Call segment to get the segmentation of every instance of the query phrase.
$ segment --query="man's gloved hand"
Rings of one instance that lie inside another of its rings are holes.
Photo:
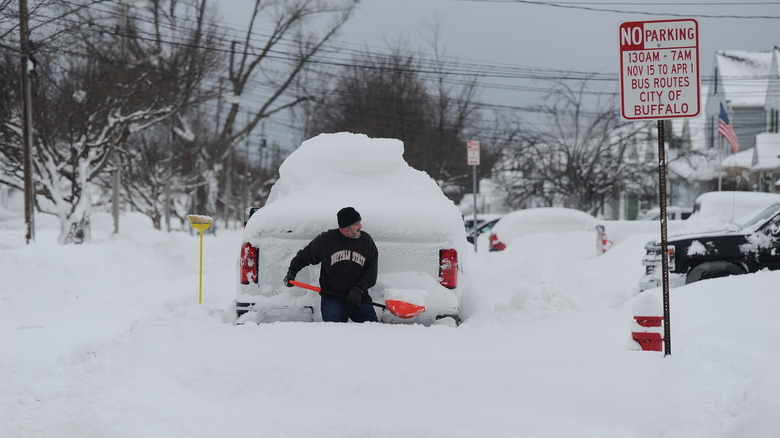
[[[288,272],[288,274],[284,277],[283,282],[287,287],[293,287],[294,285],[290,283],[290,281],[295,279],[295,276]]]
[[[360,287],[356,286],[347,294],[346,299],[347,303],[353,306],[360,306],[361,304],[363,291]]]

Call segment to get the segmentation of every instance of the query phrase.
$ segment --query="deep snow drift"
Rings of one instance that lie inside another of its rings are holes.
[[[3,212],[0,228],[0,436],[5,437],[288,437],[662,437],[667,438],[774,437],[780,429],[780,317],[780,272],[766,272],[701,282],[671,291],[672,356],[635,350],[629,335],[635,301],[660,296],[658,289],[637,295],[643,245],[652,235],[630,236],[602,256],[593,255],[592,241],[570,242],[556,235],[525,236],[502,253],[471,253],[464,268],[472,289],[464,301],[465,322],[459,327],[288,323],[231,325],[227,313],[234,296],[235,263],[240,243],[239,231],[222,229],[204,238],[204,303],[198,304],[198,233],[153,231],[146,218],[132,214],[123,216],[120,235],[111,236],[111,217],[96,213],[91,244],[63,246],[56,244],[57,224],[39,216],[36,244],[25,246],[19,215]]]

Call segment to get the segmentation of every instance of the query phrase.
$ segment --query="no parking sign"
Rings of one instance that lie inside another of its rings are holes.
[[[693,19],[626,22],[621,24],[619,30],[620,54],[621,116],[628,120],[656,119],[658,132],[658,156],[660,221],[662,254],[668,254],[666,211],[666,164],[663,119],[696,117],[700,112],[700,84],[698,22]],[[671,336],[669,306],[669,268],[668,257],[662,257],[665,356],[671,354]]]
[[[621,115],[626,120],[649,119],[662,119],[694,117],[700,114],[700,88],[698,22],[693,19],[632,22],[622,23],[619,30],[620,51]]]

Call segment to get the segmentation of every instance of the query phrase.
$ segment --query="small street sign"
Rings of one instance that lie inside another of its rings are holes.
[[[476,140],[467,140],[467,161],[468,165],[473,166],[480,166],[480,142]]]

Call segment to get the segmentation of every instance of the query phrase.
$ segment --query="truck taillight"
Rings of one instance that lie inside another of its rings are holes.
[[[250,244],[249,242],[246,242],[242,245],[240,259],[240,280],[241,284],[258,283],[258,249]]]
[[[440,284],[446,288],[453,289],[457,287],[458,277],[458,257],[456,249],[442,249],[440,252],[440,265],[439,274]]]
[[[605,231],[605,227],[602,225],[597,225],[596,229],[597,231],[597,253],[605,253],[608,249],[612,247],[613,243],[614,242],[610,241]]]
[[[507,247],[504,243],[499,240],[498,236],[494,233],[489,236],[489,249],[492,251],[502,251]]]

